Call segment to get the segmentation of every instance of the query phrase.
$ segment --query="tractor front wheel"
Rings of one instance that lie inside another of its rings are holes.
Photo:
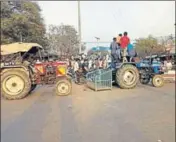
[[[154,77],[153,75],[152,81],[152,85],[155,87],[162,87],[164,84],[164,79],[162,75],[155,75]]]
[[[116,75],[116,82],[119,86],[120,88],[125,89],[130,89],[134,88],[137,84],[139,79],[139,74],[138,70],[135,66],[130,64],[125,64],[127,65],[124,65],[117,70]]]
[[[71,81],[70,81],[67,79],[59,79],[56,84],[56,89],[55,87],[56,93],[56,95],[61,96],[66,96],[71,94],[72,86]]]

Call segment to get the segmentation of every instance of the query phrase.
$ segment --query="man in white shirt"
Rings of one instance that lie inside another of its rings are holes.
[[[172,65],[171,61],[167,61],[166,66],[167,70],[171,70],[172,69]]]
[[[88,62],[88,68],[91,69],[92,67],[92,60],[91,58]]]
[[[78,82],[78,78],[77,74],[79,69],[79,62],[78,64],[79,60],[80,59],[76,59],[74,63],[73,69],[74,73],[74,77],[76,84]]]
[[[74,73],[79,69],[79,65],[77,59],[74,64]]]
[[[82,65],[84,63],[84,59],[82,58],[80,62]]]
[[[171,61],[169,61],[165,60],[163,65],[163,69],[166,73],[167,72],[172,69],[172,65]]]

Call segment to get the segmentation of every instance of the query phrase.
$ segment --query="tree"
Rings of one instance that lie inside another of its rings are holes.
[[[40,44],[44,46],[47,44],[45,35],[45,31],[46,31],[43,19],[40,14],[41,10],[39,6],[36,2],[24,1],[13,1],[9,2],[7,1],[3,1],[5,2],[1,2],[1,44],[5,44],[15,42],[20,42],[21,40],[24,42],[35,42]]]
[[[137,39],[135,44],[136,50],[140,56],[146,56],[151,54],[155,54],[161,52],[165,51],[164,50],[162,44],[159,44],[157,39],[153,37],[150,35],[146,38],[141,38]]]
[[[48,49],[52,51],[52,52],[56,52],[57,54],[61,56],[65,56],[69,57],[69,56],[78,54],[79,52],[79,44],[77,32],[75,28],[73,26],[69,25],[64,25],[62,24],[58,26],[52,25],[49,26],[49,33],[47,33],[47,37],[50,44],[49,43]],[[82,51],[85,50],[85,46],[86,45],[82,44]]]
[[[164,49],[166,52],[170,52],[170,50],[173,50],[171,49],[175,47],[175,39],[172,35],[172,33],[169,37],[168,35],[167,38],[165,40],[164,45]]]

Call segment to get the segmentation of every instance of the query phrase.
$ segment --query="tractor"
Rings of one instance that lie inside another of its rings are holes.
[[[119,63],[113,63],[115,64],[106,69],[97,69],[86,74],[86,82],[88,87],[96,91],[103,90],[107,90],[112,89],[112,84],[116,84],[122,89],[131,89],[135,87],[136,87],[137,84],[139,79],[139,72],[136,66],[136,63],[134,62],[126,62],[122,63],[123,62]]]
[[[11,100],[21,99],[24,98],[34,90],[37,86],[38,85],[51,85],[51,84],[55,85],[55,91],[56,95],[63,96],[71,94],[72,86],[71,80],[67,75],[67,66],[65,62],[53,60],[52,61],[48,58],[43,57],[45,51],[42,46],[36,43],[24,43],[20,42],[22,43],[15,43],[3,45],[1,47],[1,72],[0,70],[1,76],[1,93],[4,98]]]
[[[118,62],[114,60],[112,60],[111,65],[108,69],[104,70],[105,69],[97,70],[93,71],[87,74],[86,78],[88,86],[88,87],[97,91],[97,90],[101,90],[112,89],[112,83],[114,83],[118,85],[121,89],[130,89],[135,88],[139,81],[143,84],[148,84],[152,78],[152,83],[154,87],[160,87],[164,85],[163,73],[161,69],[161,64],[157,61],[146,62],[146,61],[138,59],[140,58],[136,56],[131,58],[127,56],[128,61],[126,62],[122,62],[121,60]]]
[[[161,63],[157,58],[156,60],[157,55],[155,56],[151,56],[147,59],[144,59],[137,63],[136,65],[139,71],[140,77],[140,82],[143,84],[147,84],[151,81],[153,86],[156,87],[162,87],[164,84],[164,80],[163,76],[164,72],[163,72]]]
[[[116,65],[115,68],[115,78],[116,82],[120,87],[121,88],[128,89],[133,88],[137,85],[138,81],[138,80],[143,84],[147,84],[151,81],[153,86],[156,87],[162,87],[164,84],[164,80],[163,76],[164,72],[163,73],[161,62],[158,60],[154,58],[150,58],[147,60],[145,59],[141,60],[137,57],[133,57],[130,62],[123,63],[119,63],[119,65]]]

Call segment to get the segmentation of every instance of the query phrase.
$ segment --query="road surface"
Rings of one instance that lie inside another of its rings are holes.
[[[175,83],[170,83],[161,88],[156,88],[149,86],[140,85],[136,88],[131,90],[124,90],[114,87],[112,91],[105,91],[97,92],[87,89],[82,86],[74,85],[72,95],[65,97],[61,97],[55,96],[51,86],[40,87],[26,98],[21,100],[9,101],[2,99],[1,102],[1,142],[160,142],[175,142]]]

